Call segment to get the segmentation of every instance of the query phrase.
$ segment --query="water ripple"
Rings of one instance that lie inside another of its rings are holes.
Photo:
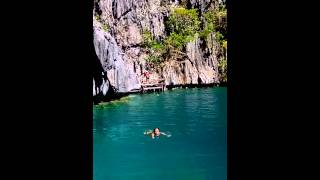
[[[203,89],[177,89],[173,91],[169,91],[159,94],[149,94],[129,96],[129,98],[122,102],[112,103],[93,109],[94,114],[93,119],[94,153],[94,179],[99,180],[123,178],[124,179],[141,179],[142,172],[147,173],[146,177],[162,177],[166,173],[171,173],[168,179],[206,179],[204,177],[215,177],[217,174],[226,172],[226,113],[226,94],[226,89],[218,88],[205,88]],[[159,127],[161,131],[165,132],[173,136],[169,138],[162,136],[154,140],[142,133],[146,130],[154,128]],[[187,175],[185,178],[181,178],[183,173]],[[156,161],[158,168],[153,168]],[[162,175],[157,176],[157,172]]]

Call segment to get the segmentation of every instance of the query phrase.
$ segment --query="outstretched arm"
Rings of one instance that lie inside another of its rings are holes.
[[[143,133],[146,135],[148,135],[152,133],[154,131],[150,130],[148,130]]]
[[[160,132],[161,134],[167,136],[167,134],[163,132]]]
[[[169,134],[171,133],[167,134],[163,132],[161,132],[161,134],[167,136],[167,137],[171,137],[171,134]]]

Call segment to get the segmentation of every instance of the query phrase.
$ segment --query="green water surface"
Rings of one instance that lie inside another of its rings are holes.
[[[210,88],[178,89],[157,94],[131,95],[120,100],[94,107],[93,122],[93,143],[93,180],[200,180],[204,179],[209,180],[227,180],[227,87]],[[155,127],[159,127],[161,131],[166,132],[172,136],[168,138],[163,136],[158,139],[152,139],[142,133],[147,129],[152,129]]]

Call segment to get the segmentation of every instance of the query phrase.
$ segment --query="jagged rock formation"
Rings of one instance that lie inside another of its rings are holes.
[[[93,38],[94,48],[99,61],[95,61],[95,66],[101,66],[100,72],[95,72],[93,96],[100,94],[105,95],[111,89],[115,92],[127,92],[133,89],[140,89],[142,74],[146,68],[146,61],[147,51],[142,47],[143,39],[143,31],[146,30],[150,31],[153,37],[158,40],[164,39],[167,35],[165,24],[165,20],[169,15],[170,9],[185,3],[187,8],[197,8],[201,16],[208,7],[214,8],[221,4],[225,4],[224,0],[141,0],[94,0],[93,25],[94,31]],[[218,63],[220,59],[225,57],[221,50],[220,46],[215,39],[214,33],[212,33],[205,39],[198,38],[194,41],[187,44],[185,50],[187,57],[182,61],[167,61],[161,71],[156,71],[152,72],[152,76],[157,77],[164,77],[166,85],[200,84],[219,83]],[[99,75],[101,80],[97,81]]]

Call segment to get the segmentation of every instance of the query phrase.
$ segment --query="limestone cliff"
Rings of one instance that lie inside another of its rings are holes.
[[[149,53],[143,45],[143,31],[148,30],[156,40],[163,40],[168,34],[165,22],[173,8],[184,6],[186,9],[197,8],[201,21],[203,21],[203,15],[209,8],[214,9],[221,5],[225,4],[225,1],[219,0],[118,0],[94,0],[93,19],[93,26],[94,30],[93,39],[95,50],[98,60],[95,61],[95,66],[101,66],[100,70],[96,70],[94,80],[93,95],[106,95],[108,91],[119,92],[128,92],[134,89],[139,89],[143,78],[142,74],[146,69],[151,72],[151,78],[163,78],[166,85],[202,84],[219,83],[221,78],[218,69],[219,63],[222,59],[226,59],[226,53],[216,39],[215,32],[211,32],[206,38],[197,38],[193,41],[187,43],[183,50],[186,55],[182,61],[166,60],[160,70],[150,69],[146,60]]]

